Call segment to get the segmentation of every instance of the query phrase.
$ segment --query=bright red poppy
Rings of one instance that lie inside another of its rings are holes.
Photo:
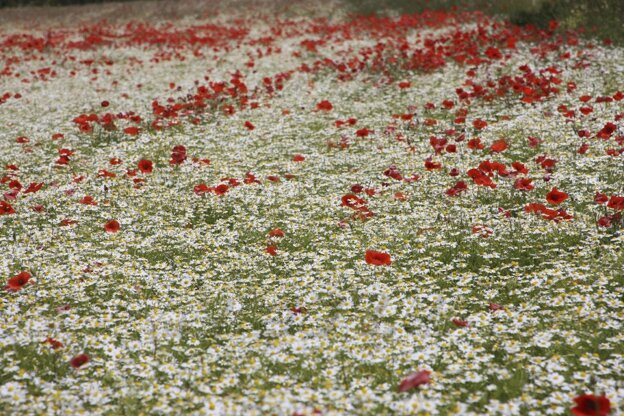
[[[301,162],[305,161],[305,157],[303,155],[297,154],[298,155],[294,155],[292,159],[295,162]]]
[[[567,198],[568,200],[568,194],[562,191],[560,191],[555,187],[546,195],[546,199],[550,204],[554,205],[558,205],[565,201]]]
[[[29,281],[31,277],[31,274],[25,271],[23,271],[18,274],[8,279],[7,284],[4,289],[11,292],[16,292],[22,289]]]
[[[571,409],[571,413],[575,416],[607,416],[611,410],[609,399],[604,395],[600,396],[596,396],[593,394],[583,394],[574,398],[576,406]]]
[[[392,264],[391,256],[387,253],[371,250],[367,250],[365,254],[365,260],[367,264],[378,266],[388,266]]]
[[[153,169],[153,163],[151,160],[143,159],[139,161],[137,165],[139,170],[143,173],[152,173]]]
[[[492,144],[490,148],[492,152],[499,153],[507,149],[508,148],[508,144],[507,143],[504,139],[501,139],[496,141]]]
[[[120,223],[116,220],[115,219],[108,221],[104,226],[104,230],[108,233],[117,233],[120,229]]]
[[[9,203],[4,201],[0,201],[0,215],[8,215],[15,214],[16,211],[14,209]]]

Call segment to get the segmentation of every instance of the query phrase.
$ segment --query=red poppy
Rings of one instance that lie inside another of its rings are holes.
[[[285,235],[284,231],[279,228],[274,228],[276,229],[272,229],[269,233],[269,236],[274,237],[284,237]]]
[[[139,170],[143,173],[152,173],[153,169],[153,163],[151,160],[143,159],[139,161],[137,165]]]
[[[487,121],[481,119],[477,119],[473,121],[473,125],[476,129],[480,130],[484,129],[487,125]]]
[[[70,360],[70,365],[74,368],[78,368],[84,365],[90,361],[90,357],[86,354],[79,354]]]
[[[317,103],[316,108],[319,111],[331,111],[333,108],[333,106],[331,102],[327,100],[324,100]]]
[[[609,198],[607,195],[599,192],[597,192],[594,197],[594,201],[598,204],[604,204],[608,202]]]
[[[496,141],[492,144],[490,148],[492,152],[499,153],[507,149],[508,148],[508,144],[507,143],[504,139],[501,139]]]
[[[108,221],[104,226],[104,230],[108,233],[117,233],[120,229],[120,223],[116,220],[115,219]]]
[[[52,349],[55,350],[62,348],[64,346],[61,342],[50,337],[48,337],[42,342],[49,344]]]
[[[187,152],[186,148],[182,145],[176,145],[172,150],[170,162],[168,162],[172,165],[179,165],[183,163],[187,158]]]
[[[427,370],[422,370],[413,373],[401,381],[399,388],[399,392],[403,392],[408,391],[412,389],[421,385],[430,383],[430,378],[431,372]]]
[[[88,205],[96,206],[97,204],[97,202],[91,196],[87,195],[80,201],[81,204]]]
[[[532,179],[530,178],[518,178],[514,183],[514,188],[520,190],[526,191],[530,191],[534,189],[534,185],[532,183]]]
[[[460,327],[466,327],[468,326],[468,322],[464,320],[460,319],[452,319],[452,321],[451,321],[455,326]]]
[[[378,266],[388,266],[392,264],[391,256],[387,253],[371,250],[367,250],[365,254],[365,260],[367,264]]]
[[[214,189],[208,187],[206,184],[202,183],[200,184],[199,184],[194,187],[194,191],[197,195],[201,195],[208,192],[210,192]]]
[[[504,310],[504,306],[503,306],[499,304],[493,303],[489,303],[489,307],[488,305],[489,310],[495,312],[495,311],[499,311]]]
[[[140,131],[140,129],[136,127],[128,127],[124,129],[124,133],[129,135],[134,136],[138,135]]]
[[[224,184],[220,184],[214,188],[214,191],[216,195],[221,196],[225,195],[228,192],[229,188],[228,186]]]
[[[11,292],[16,292],[22,289],[29,281],[31,277],[31,274],[25,271],[23,271],[18,274],[8,279],[7,284],[4,289]]]
[[[298,154],[294,156],[293,156],[292,160],[295,162],[303,162],[305,159],[306,158],[302,155]]]
[[[9,203],[4,201],[0,201],[0,215],[6,215],[15,214],[16,211],[14,209]]]
[[[624,196],[620,196],[612,195],[608,202],[607,207],[619,211],[624,210]]]
[[[265,252],[271,255],[272,256],[276,256],[277,254],[277,247],[274,245],[270,245],[266,247]]]
[[[372,131],[366,128],[363,128],[356,131],[356,136],[359,137],[367,137]]]
[[[564,192],[560,191],[555,187],[546,195],[546,199],[550,204],[554,205],[558,205],[565,201],[568,197],[568,194]]]
[[[604,395],[600,396],[596,396],[593,394],[583,394],[574,398],[576,406],[571,409],[571,413],[575,416],[607,416],[610,411],[610,400]]]
[[[255,129],[255,126],[249,121],[245,121],[244,126],[246,128],[251,131]]]
[[[394,194],[394,198],[398,201],[400,201],[402,202],[407,200],[407,198],[405,194],[401,192],[397,192]]]
[[[472,150],[479,150],[484,149],[485,145],[481,142],[480,138],[474,138],[470,140],[467,143],[468,148]]]

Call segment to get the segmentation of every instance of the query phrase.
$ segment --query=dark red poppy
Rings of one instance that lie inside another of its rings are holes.
[[[405,392],[424,384],[430,384],[430,378],[431,372],[427,370],[421,370],[414,373],[402,380],[398,388],[399,392]]]
[[[120,223],[116,220],[115,219],[108,221],[104,226],[104,230],[108,233],[117,233],[120,229]]]
[[[514,183],[514,188],[520,190],[526,191],[530,191],[534,189],[534,185],[532,183],[532,179],[530,178],[518,178]]]
[[[135,136],[139,134],[140,133],[140,129],[136,127],[132,126],[133,127],[127,127],[123,130],[125,134],[132,135],[130,136]]]
[[[143,173],[152,173],[153,169],[153,163],[151,160],[143,159],[139,161],[137,165],[139,170]]]
[[[186,148],[182,145],[176,145],[172,150],[170,162],[168,162],[172,165],[179,165],[183,163],[187,158],[187,152]]]
[[[472,150],[480,150],[484,149],[485,145],[481,142],[480,138],[472,138],[474,139],[470,139],[467,143],[468,148]]]
[[[244,126],[246,128],[251,131],[255,129],[255,125],[254,125],[249,121],[245,121]]]
[[[8,215],[15,214],[16,211],[15,210],[9,203],[4,201],[0,201],[0,215]]]
[[[8,279],[7,284],[4,289],[11,292],[16,292],[22,289],[29,281],[31,277],[31,274],[25,271],[23,271],[18,274]]]
[[[619,211],[624,210],[624,196],[620,196],[612,195],[608,202],[607,207]]]
[[[84,365],[90,361],[90,357],[86,354],[79,354],[71,359],[70,361],[70,365],[74,368],[79,368]]]
[[[451,321],[455,326],[460,327],[467,327],[469,323],[467,321],[460,319],[452,319],[452,321]]]
[[[305,161],[305,157],[303,155],[297,154],[298,155],[294,155],[292,159],[295,162],[301,162]]]
[[[331,111],[333,108],[333,106],[331,102],[327,100],[323,100],[318,103],[317,102],[316,109],[319,111]]]
[[[599,396],[592,394],[583,394],[574,398],[576,406],[571,409],[571,413],[575,416],[607,416],[611,409],[609,400],[605,395]]]
[[[567,198],[568,200],[568,194],[564,192],[560,191],[555,187],[546,195],[546,199],[550,204],[554,205],[558,205],[565,201]]]
[[[594,201],[598,204],[604,204],[608,202],[609,198],[606,194],[598,192],[597,192],[594,197]]]
[[[387,253],[371,250],[367,250],[365,254],[365,259],[366,263],[370,265],[381,266],[388,266],[392,264],[391,256]]]
[[[229,188],[226,184],[220,184],[214,188],[214,193],[219,196],[223,196],[224,195],[228,192]]]

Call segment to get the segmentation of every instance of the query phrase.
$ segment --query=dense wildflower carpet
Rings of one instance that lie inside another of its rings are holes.
[[[140,414],[277,415],[449,415],[621,415],[624,397],[624,233],[624,49],[558,29],[555,21],[546,29],[521,27],[477,13],[437,12],[388,17],[352,17],[332,2],[315,11],[272,13],[252,7],[158,21],[131,16],[119,21],[0,27],[0,409],[1,415]]]

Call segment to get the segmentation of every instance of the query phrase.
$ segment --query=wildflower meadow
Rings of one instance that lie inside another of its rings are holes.
[[[113,19],[103,6],[89,6],[89,12],[55,19],[0,20],[0,415],[551,415],[604,416],[624,413],[624,48],[607,40],[586,37],[553,21],[546,27],[518,26],[500,16],[456,9],[364,16],[351,13],[339,0],[312,2],[221,2],[192,13],[147,15],[148,4],[138,3]]]

